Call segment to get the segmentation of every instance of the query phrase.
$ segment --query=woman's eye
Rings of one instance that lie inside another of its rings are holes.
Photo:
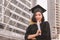
[[[39,16],[41,16],[40,13]]]
[[[41,16],[40,13],[39,16]]]
[[[40,15],[35,15],[38,16],[42,16]]]

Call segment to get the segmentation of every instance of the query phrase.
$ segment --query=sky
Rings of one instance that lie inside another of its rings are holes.
[[[41,5],[43,8],[47,10],[47,0],[37,0],[37,4]],[[47,11],[43,13],[45,20],[46,22],[48,18],[47,16]]]

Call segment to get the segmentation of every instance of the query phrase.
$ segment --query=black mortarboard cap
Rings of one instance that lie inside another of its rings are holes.
[[[33,13],[39,12],[44,13],[46,10],[42,7],[39,5],[37,5],[29,10]]]

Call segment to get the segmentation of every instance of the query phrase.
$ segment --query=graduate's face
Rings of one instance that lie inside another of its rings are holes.
[[[37,21],[41,21],[42,17],[42,14],[40,12],[36,12],[35,17]]]

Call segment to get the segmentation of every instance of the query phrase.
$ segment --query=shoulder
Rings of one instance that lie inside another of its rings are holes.
[[[47,27],[51,25],[48,23],[50,22],[46,21],[44,22]]]
[[[45,21],[42,23],[49,24],[49,22],[47,21]]]
[[[30,24],[27,28],[27,29],[31,28],[36,24]]]
[[[41,24],[46,25],[50,25],[48,21],[45,21]]]
[[[33,26],[37,24],[30,24],[29,26],[31,26],[29,27]]]

